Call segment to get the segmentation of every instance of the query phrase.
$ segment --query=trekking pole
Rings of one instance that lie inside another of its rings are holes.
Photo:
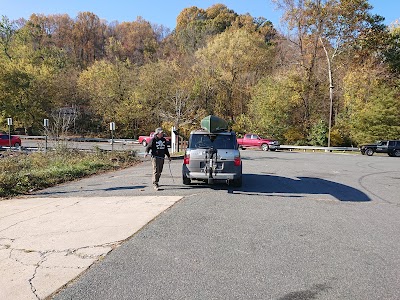
[[[174,184],[175,182],[174,181],[174,177],[173,177],[170,164],[172,163],[169,161],[168,160],[169,169],[171,177],[173,181]]]

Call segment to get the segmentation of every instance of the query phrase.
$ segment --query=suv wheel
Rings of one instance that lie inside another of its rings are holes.
[[[144,140],[143,139],[142,144],[145,148],[147,145],[147,144],[146,140]]]
[[[263,151],[268,151],[269,149],[269,148],[268,144],[263,144],[262,143],[261,148]]]
[[[372,156],[374,153],[375,152],[371,149],[369,148],[365,150],[365,152],[368,156]]]
[[[395,150],[393,154],[395,157],[400,157],[400,150]]]

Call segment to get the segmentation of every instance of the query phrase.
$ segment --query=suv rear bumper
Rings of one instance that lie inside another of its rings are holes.
[[[214,180],[233,180],[241,178],[242,174],[230,173],[214,173],[213,172],[212,177]],[[195,180],[206,180],[209,178],[209,174],[207,174],[203,172],[192,172],[185,174],[187,178],[189,178]]]

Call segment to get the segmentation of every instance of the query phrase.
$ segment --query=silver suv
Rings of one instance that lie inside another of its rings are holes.
[[[183,184],[188,185],[193,180],[200,180],[212,184],[216,181],[224,181],[229,184],[239,187],[242,185],[242,163],[238,146],[235,132],[226,131],[214,133],[204,130],[196,130],[191,132],[187,149],[185,153],[182,170],[182,174]]]

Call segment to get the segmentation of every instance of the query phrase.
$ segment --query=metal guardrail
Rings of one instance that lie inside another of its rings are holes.
[[[323,151],[327,152],[338,151],[359,151],[359,148],[353,147],[332,147],[312,146],[304,146],[284,145],[280,145],[280,149],[283,150],[291,150],[296,149],[306,151],[308,150],[313,151]]]
[[[332,147],[312,146],[308,146],[286,145],[280,145],[280,150],[290,150],[288,151],[297,150],[303,150],[304,152],[309,151],[322,151],[326,152],[339,151],[345,152],[347,151],[354,152],[358,152],[360,148],[354,147]],[[85,142],[104,142],[111,143],[112,141],[111,139],[97,138],[80,138],[77,137],[73,138],[65,138],[66,141]],[[113,143],[130,144],[138,144],[138,140],[132,139],[114,139]],[[20,136],[21,139],[45,139],[45,136]]]
[[[99,138],[95,138],[75,137],[69,137],[65,138],[60,138],[59,140],[69,141],[78,142],[104,142],[111,143],[112,141],[111,139]],[[114,139],[114,143],[133,144],[139,143],[138,142],[138,140],[132,139]],[[43,140],[45,140],[46,136],[28,136],[20,135],[19,137],[22,139]],[[54,140],[54,138],[48,137],[48,140]]]

